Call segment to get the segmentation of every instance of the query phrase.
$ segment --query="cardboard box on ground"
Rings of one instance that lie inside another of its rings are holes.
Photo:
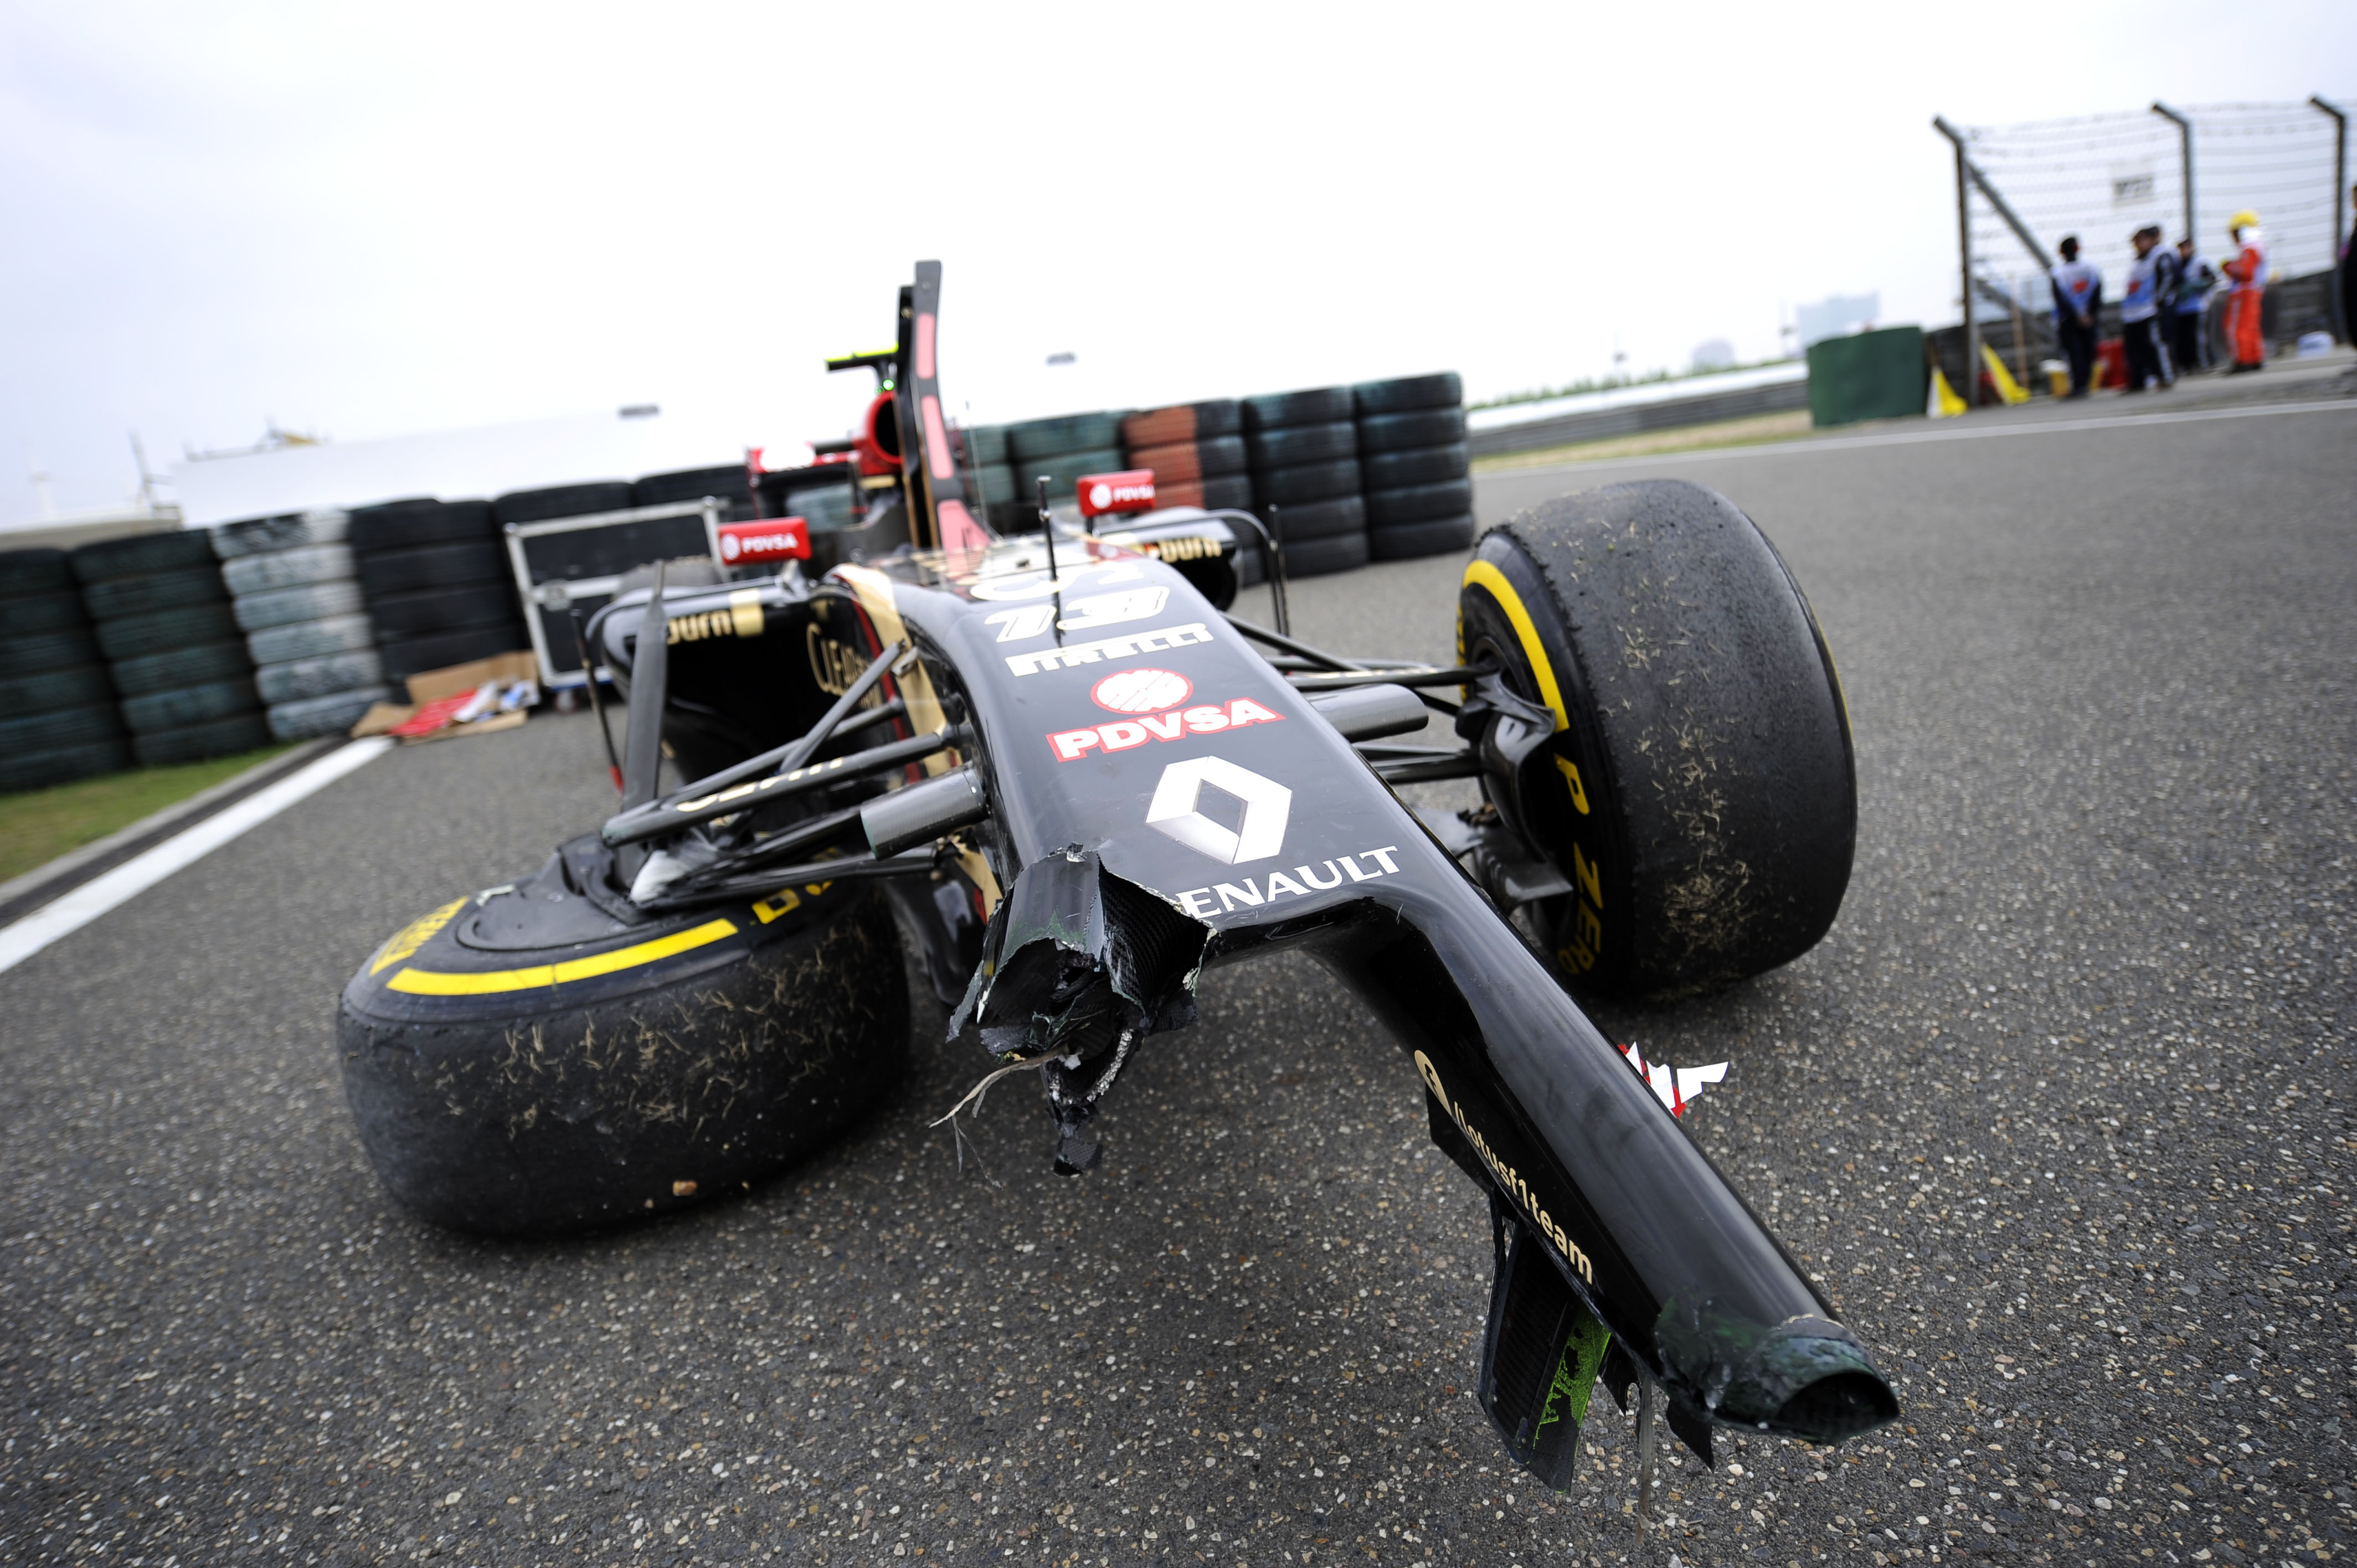
[[[406,682],[410,703],[374,703],[349,733],[355,738],[389,733],[415,716],[421,708],[444,700],[474,692],[487,682],[533,682],[533,703],[538,701],[537,663],[533,652],[524,650],[414,675]],[[425,735],[402,736],[403,745],[418,744],[462,736],[488,734],[518,727],[525,722],[526,713],[522,708],[463,724],[447,724]]]

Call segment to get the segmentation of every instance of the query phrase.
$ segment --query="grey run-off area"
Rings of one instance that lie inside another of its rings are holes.
[[[1723,1562],[2276,1562],[2345,1552],[2351,1528],[2351,826],[2357,796],[2357,415],[2341,408],[1982,440],[1825,444],[1486,479],[1484,521],[1562,489],[1660,472],[1711,483],[1752,512],[1792,562],[1839,658],[1857,732],[1864,812],[1857,875],[1833,937],[1801,961],[1724,995],[1668,1008],[1602,1010],[1608,1031],[1675,1064],[1734,1064],[1687,1122],[1900,1380],[1903,1423],[1834,1452],[1740,1439],[1667,1474],[1663,1535],[1634,1533],[1627,1423],[1601,1415],[1575,1494],[1544,1497],[1506,1468],[1469,1394],[1490,1261],[1482,1200],[1426,1143],[1415,1076],[1358,1006],[1311,966],[1289,961],[1217,972],[1199,1030],[1155,1041],[1109,1103],[1105,1165],[1079,1181],[1048,1175],[1049,1126],[1014,1083],[991,1097],[976,1176],[926,1126],[978,1073],[923,1015],[906,1087],[834,1151],[760,1190],[670,1224],[562,1246],[493,1246],[424,1229],[387,1207],[350,1134],[328,1045],[337,989],[394,926],[459,891],[529,868],[612,800],[590,720],[543,715],[511,736],[396,752],[297,806],[0,978],[0,1559],[22,1563],[869,1563],[905,1552],[952,1563]],[[1297,629],[1330,647],[1447,657],[1458,562],[1437,559],[1297,585]]]

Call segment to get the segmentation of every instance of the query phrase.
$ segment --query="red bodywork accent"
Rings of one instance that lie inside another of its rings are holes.
[[[915,375],[921,381],[934,379],[934,354],[936,318],[931,312],[918,315],[916,323]]]
[[[863,476],[898,475],[900,471],[899,439],[893,394],[881,392],[871,402],[862,418],[855,442],[855,450]]]
[[[1155,507],[1155,475],[1148,468],[1080,477],[1077,487],[1081,511],[1084,517],[1148,510]]]
[[[952,551],[980,551],[991,542],[991,535],[974,518],[963,502],[953,499],[942,502],[936,508],[941,528],[942,548]]]
[[[726,524],[716,530],[723,567],[812,557],[807,521],[797,516],[781,519]]]
[[[934,479],[950,479],[956,475],[955,458],[950,444],[937,395],[925,395],[920,402],[928,458]]]

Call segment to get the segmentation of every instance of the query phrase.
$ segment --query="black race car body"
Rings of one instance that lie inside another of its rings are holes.
[[[1509,915],[1551,897],[1577,910],[1607,897],[1589,860],[1511,841],[1535,783],[1580,774],[1562,755],[1577,670],[1550,666],[1535,577],[1475,565],[1535,671],[1490,656],[1453,670],[1340,660],[1230,616],[1241,551],[1263,548],[1257,520],[1177,508],[1100,533],[1041,514],[1039,531],[1000,538],[973,521],[939,416],[931,346],[939,269],[920,266],[895,360],[905,481],[871,513],[863,537],[899,542],[824,572],[621,596],[588,628],[593,650],[629,696],[633,728],[623,811],[561,855],[569,882],[619,922],[683,920],[783,888],[884,887],[982,1072],[1034,1071],[1055,1115],[1057,1168],[1079,1176],[1103,1157],[1091,1119],[1137,1049],[1183,1050],[1205,972],[1285,948],[1306,949],[1389,1026],[1426,1100],[1433,1140],[1491,1196],[1499,1268],[1477,1390],[1513,1456],[1558,1487],[1570,1476],[1591,1388],[1631,1393],[1707,1459],[1713,1424],[1835,1442],[1892,1420],[1897,1402],[1862,1346],[1677,1121],[1661,1090],[1591,1024],[1551,961]],[[1426,819],[1400,800],[1394,779],[1479,777],[1491,806]],[[1461,749],[1410,751],[1375,743],[1423,728],[1433,710],[1450,715]],[[655,725],[688,785],[655,790]],[[1809,669],[1819,657],[1803,604],[1792,638]],[[353,1018],[371,1008],[366,971],[346,995]],[[351,1060],[384,1049],[354,1026]],[[1800,602],[1763,542],[1777,592]],[[1577,810],[1605,798],[1595,772]]]

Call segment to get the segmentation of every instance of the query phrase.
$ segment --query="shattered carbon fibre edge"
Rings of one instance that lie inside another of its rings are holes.
[[[853,907],[725,963],[619,996],[509,1020],[391,1021],[356,1011],[350,991],[339,1009],[337,1036],[345,1090],[371,1163],[402,1203],[425,1219],[478,1233],[552,1236],[651,1216],[740,1187],[824,1146],[892,1081],[905,1062],[909,1009],[897,931],[883,899],[861,891]]]

